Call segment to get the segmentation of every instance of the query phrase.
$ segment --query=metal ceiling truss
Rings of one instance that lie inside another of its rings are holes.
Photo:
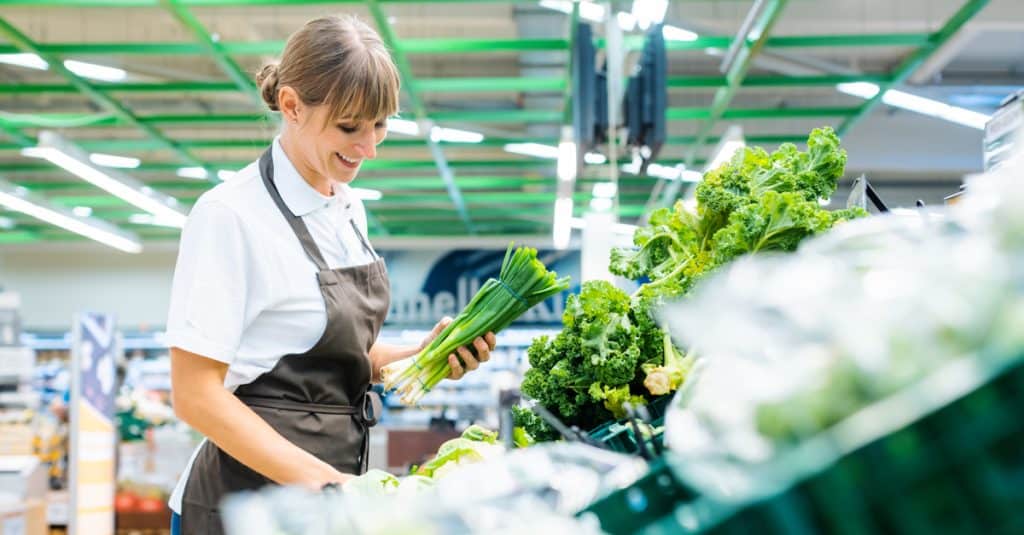
[[[250,162],[198,157],[195,150],[258,150],[270,140],[266,135],[226,139],[222,135],[181,139],[157,129],[169,127],[255,125],[273,126],[274,114],[264,113],[258,89],[234,57],[281,54],[285,41],[220,42],[191,12],[192,7],[365,3],[394,54],[413,114],[427,130],[435,121],[452,126],[564,122],[571,97],[566,76],[414,78],[409,62],[409,55],[482,54],[569,50],[571,38],[528,39],[397,38],[384,12],[383,5],[407,3],[459,3],[467,0],[383,0],[359,1],[235,0],[0,0],[0,6],[61,7],[151,7],[165,10],[193,35],[195,42],[35,42],[1,17],[0,32],[10,43],[0,45],[0,54],[26,52],[40,55],[65,82],[61,83],[0,84],[0,95],[81,94],[104,110],[98,113],[0,113],[0,152],[34,146],[36,129],[130,129],[143,133],[141,139],[92,133],[74,141],[86,150],[101,152],[169,151],[178,161],[145,161],[131,173],[168,175],[183,166],[201,166],[213,177],[218,170],[235,170]],[[712,132],[722,120],[840,119],[839,133],[845,133],[879,104],[885,90],[899,85],[988,2],[984,0],[969,0],[937,33],[908,33],[793,36],[769,36],[787,0],[757,0],[764,8],[746,33],[735,37],[703,35],[692,41],[667,41],[670,52],[738,48],[740,56],[722,76],[671,76],[668,81],[670,91],[716,90],[710,107],[671,107],[666,114],[671,122],[698,122],[696,135],[670,136],[666,143],[679,149],[661,151],[663,155],[688,151],[684,160],[662,159],[662,165],[702,166],[701,150],[720,141]],[[442,148],[491,149],[515,142],[557,146],[557,138],[489,136],[478,145],[432,141],[428,131],[415,138],[392,136],[384,143],[387,148],[428,148],[429,156],[407,156],[364,162],[361,186],[387,191],[383,200],[372,204],[376,232],[398,234],[549,233],[554,197],[554,161],[509,155],[502,159],[447,158]],[[754,58],[763,48],[872,47],[912,47],[916,50],[892,72],[861,75],[747,76]],[[227,78],[219,81],[177,80],[117,84],[87,81],[64,68],[62,58],[97,55],[205,56],[215,61]],[[18,183],[34,191],[47,192],[54,203],[93,207],[94,215],[122,225],[136,212],[118,199],[100,194],[83,182],[71,181],[51,164],[25,160],[0,164],[0,172],[19,173]],[[854,81],[879,84],[879,95],[860,106],[737,108],[731,105],[740,88],[829,87]],[[118,99],[132,95],[161,93],[185,95],[241,93],[255,105],[252,113],[136,113]],[[563,94],[563,109],[428,109],[421,95],[508,93],[525,92]],[[639,217],[656,204],[666,204],[677,196],[683,183],[656,181],[643,177],[625,177],[620,186],[619,217]],[[19,223],[16,229],[0,233],[0,243],[77,239],[74,235],[12,216]],[[155,189],[172,192],[186,205],[211,186],[209,182],[161,177],[146,182]],[[747,135],[749,143],[771,144],[802,141],[807,133]],[[133,229],[144,239],[174,239],[177,230],[136,225]],[[577,216],[588,205],[589,192],[575,193]],[[624,39],[626,49],[641,49],[644,36],[634,35]],[[496,3],[535,4],[535,0],[489,0]],[[578,184],[587,189],[596,179],[583,177]],[[461,223],[430,226],[424,222]]]
[[[800,36],[772,37],[768,35],[787,0],[769,0],[761,11],[760,19],[750,31],[736,37],[745,51],[724,78],[712,77],[697,77],[669,82],[670,86],[681,87],[719,87],[711,107],[707,112],[708,118],[687,155],[687,166],[692,168],[696,164],[695,160],[715,122],[720,119],[751,119],[741,110],[727,108],[740,87],[827,86],[856,82],[874,83],[880,87],[878,94],[861,105],[853,108],[806,108],[802,110],[788,109],[795,117],[842,116],[847,117],[836,130],[841,137],[878,106],[886,91],[903,83],[921,65],[986,5],[989,0],[969,0],[936,32],[929,34],[886,34],[873,36]],[[914,46],[915,50],[898,66],[889,73],[866,75],[830,75],[793,77],[765,76],[747,78],[746,74],[755,56],[763,47],[850,46],[873,46]],[[677,198],[685,184],[680,181],[667,182],[660,179],[652,192],[645,215],[653,208],[668,205]],[[764,2],[756,0],[755,8]],[[786,113],[783,108],[777,113]]]

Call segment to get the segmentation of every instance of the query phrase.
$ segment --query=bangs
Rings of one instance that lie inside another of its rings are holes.
[[[396,68],[385,51],[379,50],[367,49],[359,52],[362,57],[356,61],[344,62],[342,67],[337,70],[333,86],[324,103],[335,111],[331,120],[347,119],[359,122],[368,121],[379,122],[397,114],[399,110],[400,79]]]

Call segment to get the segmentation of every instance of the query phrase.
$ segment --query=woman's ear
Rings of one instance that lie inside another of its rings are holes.
[[[294,89],[289,86],[283,86],[278,89],[278,106],[283,118],[284,122],[298,123],[303,107],[301,100]]]

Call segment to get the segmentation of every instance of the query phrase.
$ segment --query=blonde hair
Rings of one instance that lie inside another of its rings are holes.
[[[377,32],[353,15],[336,15],[311,20],[289,37],[279,63],[265,65],[256,77],[263,99],[271,110],[279,111],[277,99],[279,87],[291,86],[305,105],[312,106],[327,105],[334,112],[328,116],[328,121],[342,118],[358,121],[378,121],[397,114],[399,102],[400,76],[392,58]]]

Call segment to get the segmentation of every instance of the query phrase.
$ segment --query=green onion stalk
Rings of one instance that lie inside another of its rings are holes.
[[[548,270],[538,258],[536,249],[524,247],[515,248],[510,244],[504,257],[498,279],[488,279],[460,314],[416,356],[389,364],[382,369],[382,377],[386,391],[401,391],[401,403],[411,406],[417,404],[422,397],[451,373],[447,357],[460,347],[472,345],[473,340],[490,332],[496,333],[505,328],[534,305],[569,288],[569,277],[558,278],[557,273]]]

